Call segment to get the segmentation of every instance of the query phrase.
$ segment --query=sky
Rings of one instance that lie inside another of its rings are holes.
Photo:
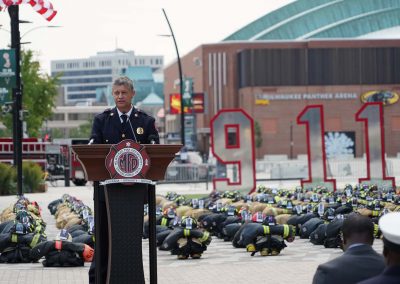
[[[245,1],[231,0],[99,0],[50,0],[54,8],[58,13],[53,20],[49,22],[33,10],[31,6],[27,4],[20,5],[20,20],[27,20],[33,22],[29,24],[20,24],[21,42],[31,42],[23,45],[23,48],[33,50],[42,67],[43,72],[50,73],[50,60],[84,58],[95,55],[99,51],[111,51],[118,47],[127,51],[132,50],[138,55],[163,55],[166,66],[176,60],[176,52],[172,38],[159,36],[171,34],[162,10],[164,8],[168,17],[176,38],[179,51],[181,56],[202,44],[219,42],[242,27],[268,13],[293,1],[294,0],[249,0]],[[10,20],[8,12],[0,12],[0,49],[7,49],[10,43]],[[61,27],[48,29],[47,25],[55,25]]]

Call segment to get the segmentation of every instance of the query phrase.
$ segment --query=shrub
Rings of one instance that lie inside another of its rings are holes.
[[[23,166],[22,167],[23,171],[23,175],[24,187],[23,189],[24,193],[41,192],[42,192],[41,187],[42,182],[43,184],[43,176],[44,174],[40,166],[36,163],[29,161],[25,161],[27,162],[23,162]]]
[[[33,162],[29,161],[25,161],[22,163],[23,179],[23,193],[43,192],[43,178],[44,174],[40,166]],[[0,195],[10,195],[17,194],[17,174],[15,168],[8,164],[0,163]]]
[[[9,195],[16,194],[15,174],[15,170],[14,169],[11,165],[3,163],[0,163],[0,195]]]

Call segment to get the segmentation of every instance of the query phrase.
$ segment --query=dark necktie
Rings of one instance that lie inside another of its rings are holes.
[[[125,128],[128,117],[126,114],[123,114],[120,116],[123,122],[122,121],[122,126]]]

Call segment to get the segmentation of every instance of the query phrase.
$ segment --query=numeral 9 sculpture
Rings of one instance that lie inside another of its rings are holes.
[[[228,177],[224,178],[219,178],[213,179],[214,189],[220,191],[233,190],[237,190],[244,194],[254,191],[256,185],[255,168],[254,132],[254,123],[252,118],[241,109],[226,109],[220,111],[211,121],[211,134],[212,152],[219,162],[226,165],[235,165],[237,169],[237,177],[235,181],[230,180]]]

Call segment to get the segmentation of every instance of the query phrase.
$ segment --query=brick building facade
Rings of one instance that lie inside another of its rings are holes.
[[[305,126],[296,124],[296,118],[306,105],[322,104],[324,108],[325,132],[343,132],[350,133],[355,144],[354,148],[356,156],[362,156],[365,151],[365,135],[364,124],[355,120],[355,113],[364,105],[361,99],[368,92],[387,92],[398,98],[400,91],[400,40],[311,40],[307,41],[245,42],[225,42],[200,46],[182,58],[183,73],[185,77],[193,78],[193,89],[194,93],[203,92],[205,97],[205,114],[196,114],[197,149],[208,154],[209,140],[209,126],[211,118],[221,109],[242,108],[261,126],[263,143],[257,150],[257,158],[273,154],[286,155],[293,158],[306,153],[306,135]],[[394,99],[384,106],[385,149],[388,156],[396,156],[400,151],[400,102]],[[169,94],[180,92],[176,85],[178,74],[177,64],[173,64],[164,69],[165,79],[164,91],[166,113],[169,113]],[[177,115],[167,115],[167,132],[179,132],[180,120]]]

